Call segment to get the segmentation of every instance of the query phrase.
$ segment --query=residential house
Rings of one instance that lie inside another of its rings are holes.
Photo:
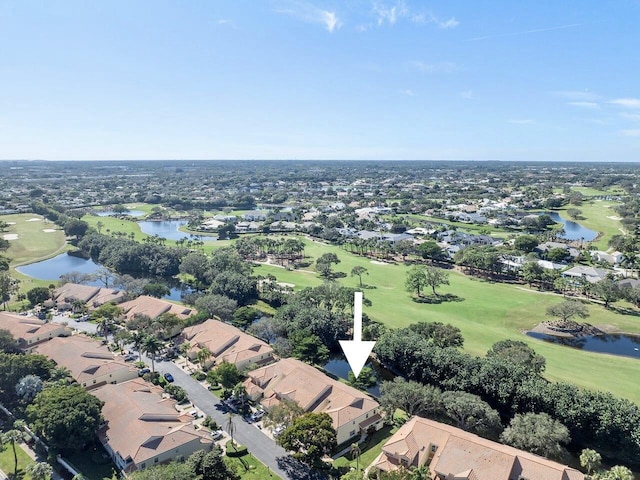
[[[217,320],[210,319],[202,323],[184,329],[177,342],[188,342],[191,346],[187,356],[193,361],[198,357],[198,353],[205,348],[211,353],[211,357],[204,362],[206,367],[219,364],[224,361],[234,364],[239,369],[251,364],[261,365],[273,361],[273,349],[265,342],[245,333],[233,326]]]
[[[0,312],[0,329],[8,330],[17,343],[20,349],[26,352],[30,352],[39,344],[56,337],[71,335],[71,330],[62,324],[54,323],[49,323],[34,317],[18,315],[6,312]]]
[[[568,277],[574,279],[579,279],[583,278],[590,283],[594,284],[604,279],[608,274],[613,273],[609,270],[579,265],[573,267],[561,273],[563,277]]]
[[[613,252],[609,253],[602,251],[592,251],[591,254],[592,259],[599,262],[607,263],[611,265],[616,266],[620,264],[624,258],[624,254],[618,251]]]
[[[273,364],[248,372],[248,378],[244,384],[252,400],[259,401],[267,410],[285,399],[294,400],[305,412],[326,413],[331,416],[337,435],[337,444],[343,444],[349,440],[358,438],[364,433],[382,428],[383,422],[379,404],[366,394],[352,387],[332,379],[312,366],[292,358],[285,358]]]
[[[267,217],[268,213],[267,211],[253,210],[254,211],[249,211],[242,215],[242,219],[250,222],[265,221]]]
[[[117,289],[103,288],[95,286],[85,285],[73,283],[67,283],[57,288],[53,292],[53,306],[62,310],[71,309],[74,301],[80,301],[86,304],[90,308],[96,308],[106,303],[113,303],[117,304],[123,302],[125,298],[125,292]]]
[[[180,305],[172,303],[168,301],[149,296],[143,295],[131,300],[120,304],[119,306],[123,312],[124,318],[128,321],[139,315],[144,315],[154,319],[165,313],[175,314],[179,319],[184,319],[193,314],[197,313],[194,309]]]
[[[374,467],[381,471],[393,471],[404,468],[428,466],[430,477],[435,480],[514,480],[518,479],[537,480],[584,480],[584,475],[575,469],[527,452],[483,438],[455,427],[419,417],[412,417],[383,445],[381,454],[374,462]]]
[[[98,433],[99,439],[119,469],[126,474],[159,464],[183,460],[196,451],[211,449],[213,444],[211,437],[204,430],[196,430],[193,424],[193,419],[189,414],[177,412],[175,400],[163,394],[162,388],[153,385],[141,379],[136,379],[120,384],[106,384],[91,393],[105,403],[102,412],[104,422]]]
[[[47,356],[59,366],[65,367],[71,372],[71,376],[82,386],[88,390],[107,384],[121,383],[138,377],[138,370],[132,365],[125,362],[122,356],[115,354],[99,342],[83,335],[74,335],[67,337],[59,337],[40,344],[35,348],[35,352]]]

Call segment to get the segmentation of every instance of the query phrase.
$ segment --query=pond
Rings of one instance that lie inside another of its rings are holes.
[[[583,226],[576,222],[564,219],[556,212],[543,212],[550,216],[554,221],[563,224],[565,233],[561,237],[567,240],[578,240],[591,241],[596,239],[598,233]]]
[[[187,224],[187,221],[183,220],[169,220],[167,221],[140,221],[138,223],[143,233],[153,236],[157,235],[168,240],[176,241],[183,238],[190,239],[190,238],[205,241],[216,241],[218,237],[197,235],[193,235],[180,231],[179,228]]]
[[[17,267],[16,270],[21,273],[40,280],[45,280],[53,282],[57,282],[62,275],[72,272],[78,272],[84,274],[91,274],[96,272],[101,267],[91,259],[86,259],[70,255],[64,253],[50,259],[39,262]],[[162,297],[169,300],[180,301],[182,297],[183,293],[190,293],[189,287],[179,284],[176,280],[176,284],[168,285],[170,288],[170,294]],[[102,282],[95,280],[84,282],[85,284],[95,286],[103,286]],[[151,281],[160,281],[157,279],[148,279]]]
[[[133,217],[141,217],[145,215],[145,212],[140,210],[129,210],[129,211],[122,213]],[[119,214],[113,211],[98,211],[95,213],[99,216],[103,217],[115,215],[119,215]]]
[[[333,355],[323,367],[328,373],[345,380],[348,380],[348,375],[351,370],[350,366],[346,359],[341,355]],[[395,376],[376,362],[370,360],[364,365],[367,367],[372,368],[377,380],[377,384],[366,391],[374,397],[379,398],[380,396],[380,385],[383,380],[392,380]]]
[[[549,342],[583,350],[588,351],[631,357],[640,359],[640,335],[618,334],[608,334],[574,337],[562,337],[534,332],[527,332],[528,336]]]

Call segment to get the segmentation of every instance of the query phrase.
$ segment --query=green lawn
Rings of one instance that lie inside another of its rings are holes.
[[[579,206],[568,206],[559,211],[560,215],[564,218],[571,219],[565,212],[568,208],[577,208],[583,212],[577,222],[587,228],[591,229],[600,233],[598,239],[590,243],[599,249],[604,250],[608,249],[608,242],[611,236],[621,234],[622,225],[619,221],[608,217],[617,217],[617,212],[612,208],[619,203],[603,200],[595,200],[586,202]]]
[[[252,455],[249,453],[241,457],[227,457],[229,463],[233,465],[242,480],[263,480],[268,479],[279,480],[280,478]]]
[[[440,288],[438,293],[447,293],[457,296],[459,300],[437,304],[422,304],[414,302],[404,287],[407,266],[390,264],[380,265],[336,247],[305,239],[305,254],[313,261],[323,253],[335,252],[341,261],[334,269],[348,275],[338,281],[346,286],[358,287],[358,278],[348,276],[354,265],[366,267],[369,274],[363,277],[363,282],[373,287],[364,289],[364,295],[372,301],[372,307],[365,307],[365,312],[373,319],[395,328],[419,321],[438,321],[452,324],[461,329],[465,339],[465,350],[481,356],[497,341],[511,338],[524,341],[547,358],[546,378],[572,382],[584,387],[612,392],[640,404],[640,384],[636,381],[639,364],[637,359],[587,352],[548,343],[528,337],[523,333],[546,319],[545,313],[547,306],[562,301],[559,295],[538,292],[522,286],[488,282],[455,272],[450,272],[450,285]],[[626,332],[640,333],[640,312],[631,309],[632,314],[621,314],[594,304],[589,306],[590,314],[589,323],[596,325],[609,325]],[[296,284],[296,289],[320,284],[321,280],[313,271],[313,265],[301,271],[289,271],[272,265],[261,265],[255,268],[255,274],[273,273],[280,281]]]
[[[392,434],[393,435],[398,429],[398,427],[385,425],[382,429],[376,432],[365,442],[360,444],[361,454],[358,462],[360,469],[364,469],[372,463],[382,451],[382,447]],[[357,465],[356,460],[351,458],[351,456],[348,452],[346,455],[340,457],[334,461],[334,466],[339,467],[343,467],[347,466],[355,469]]]
[[[10,444],[9,445],[5,445],[3,449],[0,449],[0,469],[9,476],[13,474],[14,470],[14,459],[13,450]],[[16,451],[18,459],[18,477],[22,480],[30,480],[31,476],[27,473],[25,471],[26,466],[34,462],[24,451],[19,445],[16,445]]]

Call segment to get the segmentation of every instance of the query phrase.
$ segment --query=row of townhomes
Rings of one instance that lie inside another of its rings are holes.
[[[428,466],[431,479],[439,480],[584,480],[584,475],[577,470],[533,454],[483,438],[455,427],[419,417],[411,417],[384,445],[381,453],[373,464],[380,471],[391,472],[404,468]]]

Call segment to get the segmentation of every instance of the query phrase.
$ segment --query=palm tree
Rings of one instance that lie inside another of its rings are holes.
[[[241,409],[244,409],[246,403],[247,397],[247,391],[245,387],[242,383],[237,383],[233,389],[232,393],[233,397],[239,400],[240,401]]]
[[[98,221],[96,224],[96,228],[99,234],[101,233],[101,229],[104,227],[104,223],[102,221]]]
[[[198,351],[198,352],[196,356],[197,360],[200,364],[202,370],[205,370],[205,365],[207,360],[212,357],[212,352],[206,347],[205,347]]]
[[[15,387],[16,392],[19,397],[26,402],[30,403],[43,388],[43,383],[41,379],[35,375],[31,374],[25,376],[21,378]]]
[[[361,452],[361,450],[358,443],[356,442],[351,444],[350,449],[350,454],[352,458],[356,460],[356,472],[359,472],[359,460]]]
[[[31,476],[32,480],[46,480],[50,478],[53,472],[53,468],[48,463],[44,462],[36,462],[29,464],[26,468],[27,473]]]
[[[23,421],[18,420],[14,424],[15,428],[6,432],[2,436],[2,443],[11,443],[12,448],[14,457],[14,473],[13,477],[17,479],[18,477],[18,460],[16,448],[16,442],[21,442],[23,439],[23,433],[21,429],[24,425]]]
[[[233,420],[234,416],[235,416],[233,413],[229,412],[227,418],[226,425],[226,429],[229,434],[231,438],[231,443],[233,446],[234,442],[235,424]]]
[[[137,331],[132,334],[132,341],[134,344],[134,346],[138,352],[139,355],[138,359],[140,362],[142,353],[141,351],[142,345],[145,339],[145,334],[141,332]]]
[[[162,349],[163,345],[161,341],[155,336],[151,335],[146,336],[142,344],[142,350],[151,358],[152,364],[152,372],[155,373],[155,355]]]

